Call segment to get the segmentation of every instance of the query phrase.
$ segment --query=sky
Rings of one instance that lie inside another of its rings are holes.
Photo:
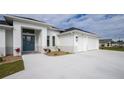
[[[20,16],[32,18],[42,21],[44,21],[55,26],[56,27],[64,29],[71,27],[75,27],[91,32],[95,33],[102,38],[112,39],[110,38],[117,40],[115,39],[119,39],[119,38],[124,40],[124,15],[122,14],[18,14],[18,16]],[[0,19],[3,19],[2,15],[0,15]]]

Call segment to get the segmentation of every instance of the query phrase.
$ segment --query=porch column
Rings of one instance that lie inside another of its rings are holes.
[[[13,30],[13,55],[16,56],[20,56],[22,51],[22,39],[21,26],[15,25],[14,29]],[[19,53],[17,52],[16,52],[17,47],[18,49],[19,47],[20,51]]]
[[[6,56],[6,44],[5,31],[4,29],[0,29],[0,58],[2,56]]]
[[[42,46],[42,51],[40,52],[44,52],[43,49],[47,47],[47,28],[43,28],[42,31],[41,38],[42,44],[41,48]]]

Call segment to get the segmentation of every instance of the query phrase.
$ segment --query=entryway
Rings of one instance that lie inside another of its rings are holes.
[[[23,51],[34,51],[35,49],[35,36],[29,35],[23,35]]]
[[[23,47],[22,45],[23,51],[24,52],[30,52],[35,51],[35,31],[36,30],[32,29],[23,28],[22,31],[22,43]]]
[[[33,28],[23,27],[22,30],[22,54],[29,54],[40,53],[41,52],[42,42],[42,37],[41,33],[42,35],[42,30],[40,29]]]

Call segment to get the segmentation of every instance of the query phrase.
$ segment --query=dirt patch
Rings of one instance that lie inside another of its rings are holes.
[[[0,64],[9,63],[11,63],[17,61],[22,60],[22,57],[20,56],[7,56],[2,58],[3,60]]]

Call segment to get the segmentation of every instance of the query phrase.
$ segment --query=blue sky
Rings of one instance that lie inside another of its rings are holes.
[[[120,14],[25,14],[21,15],[23,14],[17,14],[20,16],[28,17],[36,19],[42,21],[44,21],[53,25],[57,27],[65,29],[65,28],[74,27],[80,28],[85,30],[88,31],[98,34],[100,37],[105,38],[119,39],[118,38],[124,39],[124,15]]]

